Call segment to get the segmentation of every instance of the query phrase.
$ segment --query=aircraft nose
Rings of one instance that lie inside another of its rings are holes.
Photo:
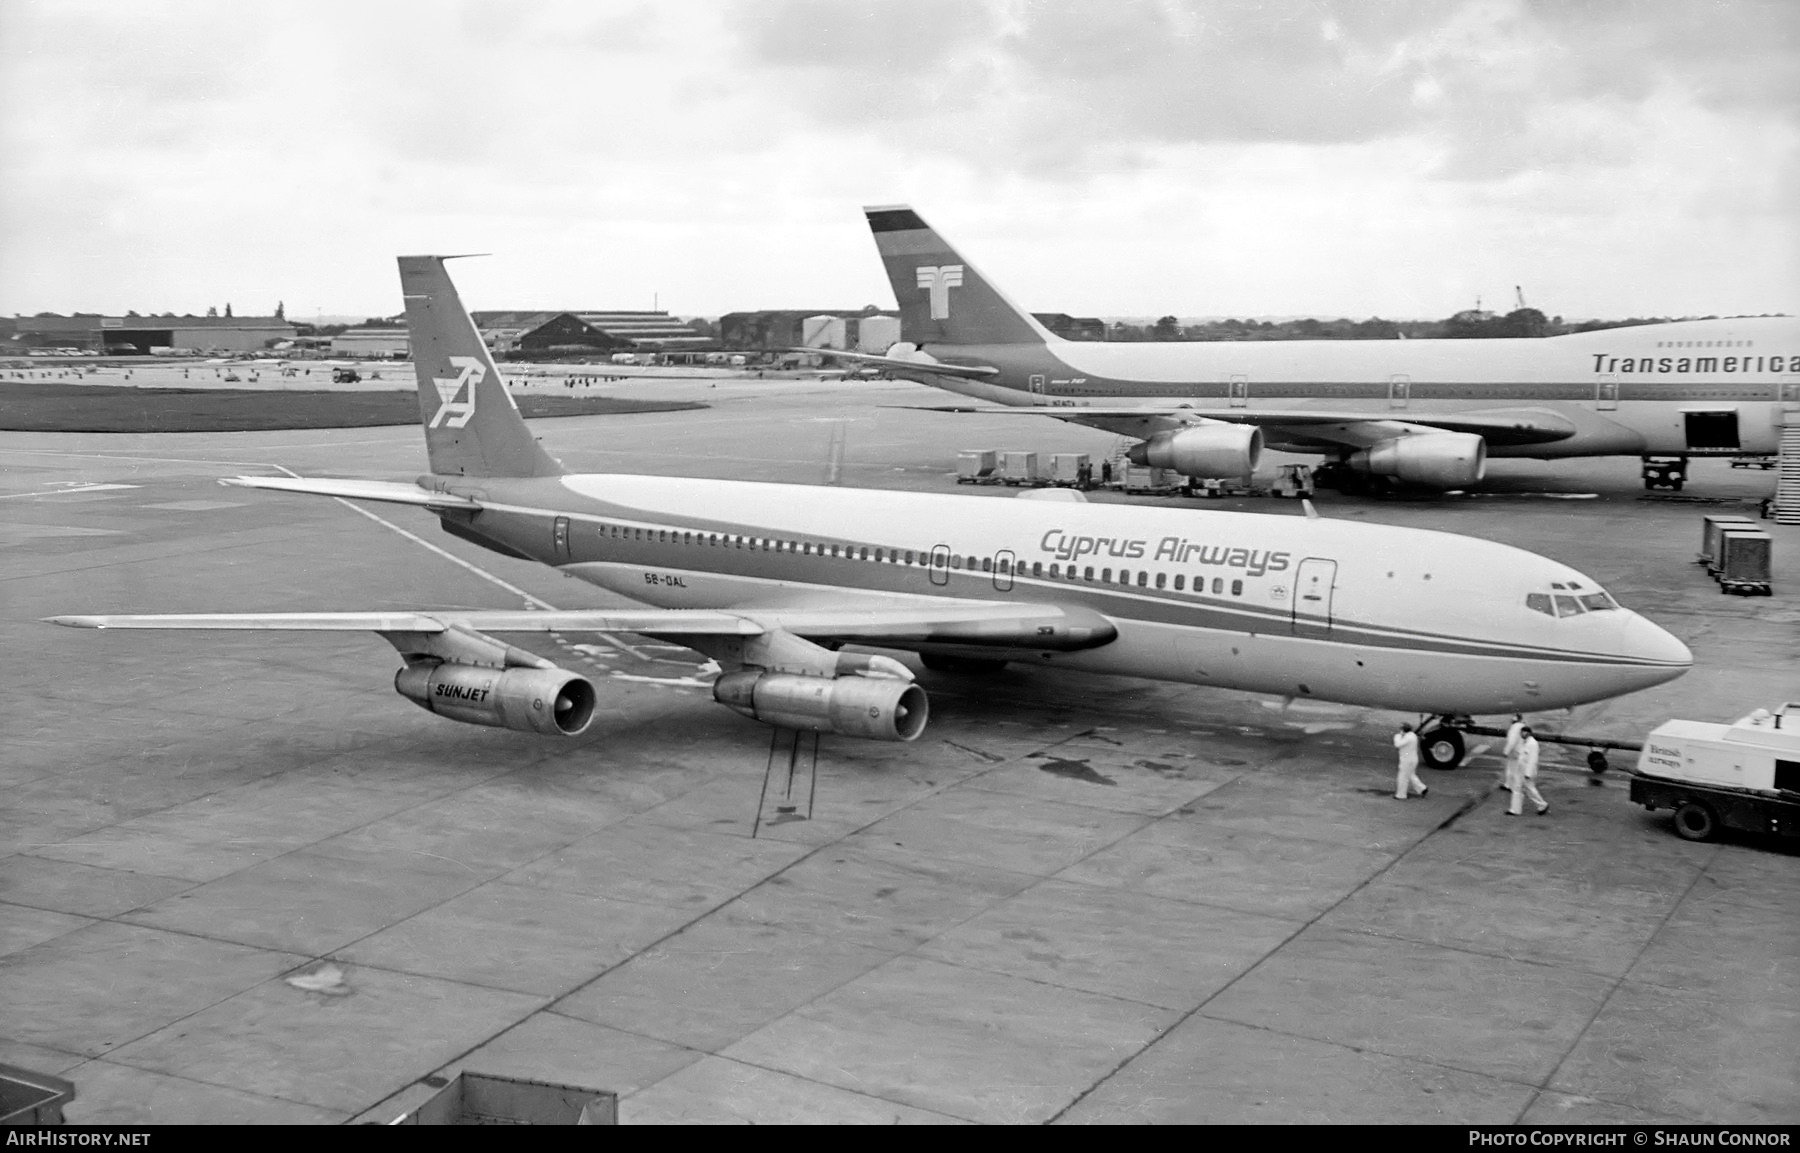
[[[1674,679],[1687,671],[1693,663],[1692,653],[1684,643],[1654,623],[1634,613],[1626,623],[1622,646],[1623,654],[1635,660],[1646,662],[1646,672],[1651,674],[1650,684],[1659,684]]]

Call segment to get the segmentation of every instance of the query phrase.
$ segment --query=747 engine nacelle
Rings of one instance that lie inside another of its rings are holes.
[[[713,699],[736,712],[773,726],[889,741],[913,741],[924,731],[929,711],[925,691],[908,681],[884,677],[826,677],[745,670],[721,675],[714,684]]]
[[[1346,462],[1355,471],[1372,475],[1393,477],[1408,483],[1447,489],[1474,484],[1481,480],[1485,471],[1486,448],[1484,439],[1476,434],[1451,432],[1430,432],[1386,440],[1351,455]]]
[[[1182,475],[1202,479],[1246,477],[1253,473],[1262,453],[1263,441],[1261,429],[1248,425],[1211,424],[1158,433],[1127,450],[1127,459],[1135,464],[1174,470]]]
[[[401,695],[433,713],[460,722],[561,736],[575,736],[584,731],[593,719],[597,699],[596,690],[589,680],[559,668],[507,668],[421,660],[410,663],[395,674],[395,689]]]

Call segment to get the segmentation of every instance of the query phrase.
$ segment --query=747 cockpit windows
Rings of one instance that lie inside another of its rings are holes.
[[[1584,591],[1580,583],[1571,581],[1566,583],[1552,582],[1550,593],[1536,592],[1527,594],[1525,607],[1552,617],[1570,617],[1589,612],[1598,612],[1619,609],[1617,602],[1602,590]]]

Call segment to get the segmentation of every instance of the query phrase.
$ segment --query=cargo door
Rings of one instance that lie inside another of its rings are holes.
[[[1706,410],[1685,410],[1683,413],[1687,447],[1694,450],[1721,449],[1738,449],[1740,445],[1738,414],[1736,407]]]
[[[553,526],[553,551],[557,560],[566,560],[570,558],[570,522],[568,517],[554,517]]]
[[[1336,567],[1336,561],[1320,558],[1307,558],[1301,562],[1296,572],[1293,594],[1291,626],[1294,635],[1329,636],[1332,618],[1332,601]]]
[[[951,551],[947,544],[941,544],[932,548],[928,570],[929,579],[933,585],[944,586],[949,582]]]
[[[993,565],[993,583],[996,590],[1002,592],[1012,591],[1013,583],[1013,571],[1016,561],[1014,553],[1010,550],[1001,550],[995,555]]]

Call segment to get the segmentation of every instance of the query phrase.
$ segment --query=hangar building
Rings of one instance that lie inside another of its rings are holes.
[[[21,352],[27,348],[73,348],[115,355],[145,355],[158,348],[197,352],[260,353],[279,341],[294,339],[297,329],[286,320],[274,317],[116,316],[80,314],[73,316],[16,317],[10,347]]]

